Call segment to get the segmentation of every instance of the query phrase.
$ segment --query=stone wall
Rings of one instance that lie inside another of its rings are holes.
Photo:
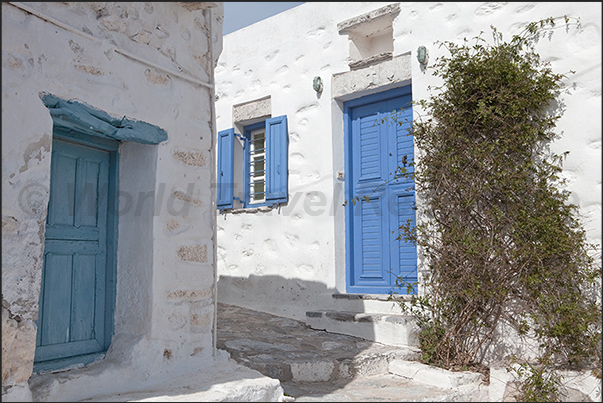
[[[47,3],[2,3],[2,400],[81,399],[146,383],[169,373],[211,363],[215,352],[215,244],[214,135],[213,69],[222,48],[223,3],[160,3],[51,2]],[[105,359],[84,369],[69,371],[59,383],[59,374],[31,375],[36,341],[36,324],[43,260],[44,230],[48,200],[53,122],[40,97],[48,93],[65,100],[76,100],[115,117],[124,117],[156,125],[167,132],[168,140],[156,146],[125,142],[120,145],[119,210],[116,294],[113,341]]]

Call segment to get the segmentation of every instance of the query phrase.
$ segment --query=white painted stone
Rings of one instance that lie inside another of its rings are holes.
[[[559,371],[561,384],[559,389],[562,401],[576,401],[576,399],[581,399],[580,394],[587,396],[593,401],[601,401],[601,395],[602,381],[593,375],[591,371]],[[490,367],[489,401],[494,402],[499,402],[506,398],[514,389],[514,383],[519,381],[517,374],[513,371],[509,371],[503,367]],[[519,368],[516,363],[511,367]]]
[[[457,388],[467,386],[476,386],[483,381],[483,374],[466,371],[453,372],[418,362],[414,361],[398,360],[394,360],[389,363],[389,371],[394,374],[412,379],[416,381],[446,389]]]
[[[509,373],[506,368],[490,367],[489,402],[502,402],[508,382],[512,380],[513,378],[512,374]]]
[[[562,381],[563,386],[570,388],[573,388],[585,394],[594,402],[602,400],[602,380],[594,376],[591,371],[561,371]]]
[[[337,333],[346,334],[385,344],[396,346],[418,346],[418,339],[414,332],[416,327],[413,320],[411,318],[399,315],[389,315],[367,314],[360,313],[356,314],[348,313],[354,316],[354,320],[339,320],[333,317],[329,317],[329,312],[322,312],[322,316],[307,316],[305,320],[306,324],[314,329]]]

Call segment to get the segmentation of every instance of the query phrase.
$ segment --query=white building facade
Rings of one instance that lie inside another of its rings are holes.
[[[426,115],[414,102],[430,96],[429,88],[440,83],[431,73],[428,66],[446,51],[436,42],[469,40],[481,34],[488,41],[494,25],[508,40],[528,23],[550,17],[580,17],[581,29],[558,27],[550,37],[541,38],[534,50],[550,63],[554,72],[576,71],[563,80],[567,90],[560,97],[566,109],[556,128],[561,137],[551,147],[556,153],[570,152],[563,166],[572,202],[579,206],[589,241],[601,244],[601,4],[591,3],[467,3],[309,2],[225,36],[216,72],[216,107],[218,131],[218,278],[219,301],[310,322],[313,312],[333,310],[357,312],[395,312],[395,304],[377,307],[378,300],[385,300],[399,275],[412,282],[424,273],[420,250],[396,239],[398,224],[418,220],[410,206],[419,201],[409,183],[381,186],[398,166],[404,166],[417,154],[410,137],[404,135],[411,122]],[[374,124],[399,110],[398,119],[405,122],[400,130]],[[382,341],[374,328],[371,333],[356,334]],[[371,203],[365,203],[362,197],[354,204],[352,198],[369,194]],[[386,136],[375,135],[378,125]]]
[[[202,368],[213,368],[210,383],[219,381],[215,365],[226,366],[216,348],[215,188],[215,143],[214,68],[222,47],[223,4],[219,2],[177,3],[91,3],[87,2],[3,3],[2,10],[2,401],[72,401],[145,390],[164,390],[182,376],[198,374],[192,387],[204,383]]]

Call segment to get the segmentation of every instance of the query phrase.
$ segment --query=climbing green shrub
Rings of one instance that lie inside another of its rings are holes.
[[[554,129],[564,107],[558,101],[564,75],[553,72],[533,49],[541,29],[554,27],[556,19],[550,18],[527,26],[525,31],[506,42],[494,27],[492,44],[479,36],[471,43],[442,42],[450,54],[437,59],[431,72],[443,82],[430,99],[419,102],[431,118],[415,121],[412,133],[421,156],[416,163],[415,183],[420,202],[419,215],[425,219],[415,227],[401,226],[401,237],[416,242],[429,267],[424,296],[414,295],[406,308],[415,314],[420,329],[419,338],[426,362],[447,368],[458,368],[482,363],[484,350],[492,340],[495,330],[503,322],[512,326],[522,335],[530,335],[539,342],[541,357],[548,357],[540,373],[561,365],[600,365],[601,307],[595,296],[600,295],[601,273],[597,246],[588,243],[575,205],[569,204],[560,169],[564,156],[552,153],[548,146],[557,136]],[[532,385],[536,386],[545,378],[534,375]],[[554,389],[555,382],[540,383]],[[547,389],[546,395],[557,396]]]
[[[508,369],[508,371],[516,373],[520,382],[519,386],[520,400],[527,402],[555,402],[560,401],[562,384],[562,377],[553,370],[547,357],[539,357],[538,362],[534,364],[528,362],[524,362],[515,367]]]

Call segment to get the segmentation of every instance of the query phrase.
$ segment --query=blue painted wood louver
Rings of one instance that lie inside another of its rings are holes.
[[[398,277],[411,284],[417,282],[417,254],[415,245],[399,237],[399,227],[408,223],[412,226],[416,226],[414,182],[412,178],[402,176],[395,178],[398,167],[405,167],[410,174],[414,168],[408,164],[414,160],[414,141],[411,132],[412,126],[411,87],[407,86],[344,102],[346,154],[346,190],[348,201],[356,197],[357,203],[347,203],[346,220],[346,257],[347,263],[346,292],[378,294],[387,294],[393,291],[402,294],[409,293],[405,286],[398,289],[396,281]],[[416,285],[412,288],[417,291]]]
[[[222,209],[233,208],[233,195],[234,178],[233,171],[234,149],[234,128],[230,128],[219,132],[218,135],[217,182],[217,208]]]
[[[72,100],[66,101],[49,94],[45,94],[42,98],[43,103],[49,110],[54,123],[55,127],[70,131],[75,131],[79,133],[123,141],[128,141],[146,144],[157,144],[164,141],[168,138],[166,131],[154,125],[148,123],[125,118],[115,118],[104,112]]]
[[[267,159],[266,172],[266,202],[272,202],[283,203],[287,201],[288,193],[288,140],[287,117],[285,115],[267,119],[265,124],[266,136]]]

